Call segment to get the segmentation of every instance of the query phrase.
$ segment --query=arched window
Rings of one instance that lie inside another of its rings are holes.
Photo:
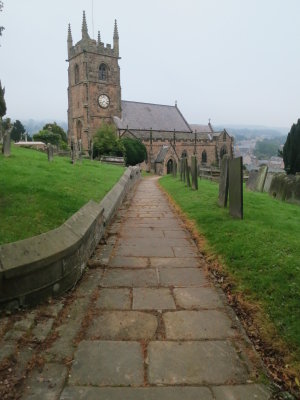
[[[75,74],[75,84],[79,83],[79,67],[77,63],[75,66],[74,76]]]
[[[103,80],[106,81],[107,79],[107,67],[106,65],[102,63],[99,68],[99,80]]]
[[[201,159],[202,163],[203,164],[207,163],[207,154],[205,149],[202,153]]]

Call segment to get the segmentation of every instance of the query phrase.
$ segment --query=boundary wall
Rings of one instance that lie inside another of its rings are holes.
[[[110,190],[100,203],[90,201],[58,228],[34,237],[0,246],[0,310],[13,310],[23,307],[35,305],[48,298],[58,296],[74,286],[80,278],[85,268],[87,261],[94,251],[105,231],[106,225],[110,223],[116,211],[129,191],[140,178],[141,174],[139,167],[128,167],[117,184]]]

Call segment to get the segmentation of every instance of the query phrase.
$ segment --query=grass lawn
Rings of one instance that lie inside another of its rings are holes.
[[[100,201],[119,179],[125,170],[123,167],[101,164],[95,161],[84,160],[72,165],[69,158],[56,156],[50,164],[47,159],[47,154],[38,151],[12,146],[12,153],[10,158],[4,158],[0,153],[0,244],[16,241],[46,232],[59,226],[89,200]]]
[[[244,220],[235,220],[230,217],[228,209],[219,208],[217,204],[218,194],[218,185],[208,180],[199,180],[199,188],[197,192],[186,188],[182,182],[169,176],[160,179],[161,186],[166,189],[187,216],[196,223],[197,229],[205,237],[209,247],[209,251],[220,256],[224,264],[224,268],[234,279],[236,283],[236,291],[243,293],[244,298],[254,301],[261,305],[266,317],[275,325],[280,336],[285,340],[299,363],[300,359],[300,207],[275,200],[267,194],[244,191]]]

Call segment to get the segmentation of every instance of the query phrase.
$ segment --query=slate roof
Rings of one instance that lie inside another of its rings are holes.
[[[189,125],[193,131],[197,130],[195,131],[202,133],[210,133],[214,132],[212,127],[211,124],[206,125],[198,124],[189,124]]]
[[[155,161],[156,163],[160,163],[163,162],[169,150],[169,146],[162,146],[159,152]]]
[[[134,130],[150,130],[150,129],[158,131],[174,131],[174,130],[182,132],[190,132],[191,128],[177,107],[173,106],[145,103],[129,101],[121,101],[122,111],[122,118],[114,117],[114,122],[119,129],[124,129],[128,128]]]

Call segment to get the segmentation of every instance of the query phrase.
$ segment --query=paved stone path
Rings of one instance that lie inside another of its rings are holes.
[[[18,331],[15,326],[4,333],[24,332],[16,339],[20,345],[23,333],[27,332],[27,340],[41,343],[33,351],[44,359],[45,364],[33,370],[25,381],[23,399],[102,400],[248,400],[252,399],[265,400],[271,398],[265,386],[256,382],[258,372],[250,362],[253,356],[250,344],[245,338],[233,313],[224,301],[224,297],[208,281],[203,268],[205,261],[178,217],[157,185],[157,178],[148,178],[139,184],[132,199],[121,208],[115,221],[110,228],[106,244],[100,246],[90,262],[92,267],[71,297],[45,306],[14,323],[20,325]],[[14,355],[21,359],[28,349],[24,348]],[[9,337],[5,343],[9,350],[14,342]]]

